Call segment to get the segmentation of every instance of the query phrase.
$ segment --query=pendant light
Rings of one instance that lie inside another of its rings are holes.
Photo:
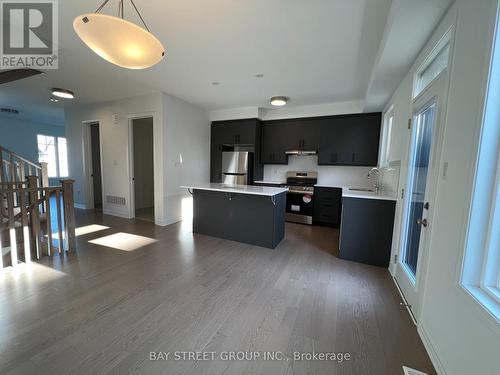
[[[124,19],[123,0],[119,0],[118,5],[118,17],[99,13],[110,0],[105,0],[94,13],[83,14],[75,18],[73,25],[75,31],[86,45],[102,58],[118,66],[130,69],[142,69],[150,67],[156,64],[162,59],[165,54],[165,50],[161,42],[151,33],[133,0],[129,0],[144,26],[144,28],[137,25]]]

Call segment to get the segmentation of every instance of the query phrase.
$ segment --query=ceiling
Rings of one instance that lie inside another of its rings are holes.
[[[295,106],[356,100],[367,100],[367,95],[380,97],[374,107],[380,107],[393,91],[452,0],[303,0],[182,0],[135,0],[151,31],[166,45],[166,57],[156,66],[140,71],[123,69],[106,62],[89,50],[74,33],[71,23],[77,15],[94,11],[100,1],[59,1],[59,69],[45,72],[46,74],[0,86],[0,106],[18,108],[24,117],[43,119],[44,122],[63,123],[63,103],[54,104],[48,101],[50,87],[64,87],[75,91],[77,97],[70,105],[78,105],[111,100],[158,91],[166,92],[209,110],[248,106],[269,107],[268,98],[274,95],[285,95],[291,97],[290,106]],[[139,23],[127,1],[125,11],[126,18]],[[112,14],[116,10],[117,0],[111,0],[104,12]],[[419,27],[405,29],[403,25],[410,20]],[[385,77],[395,71],[390,84],[385,84]],[[398,61],[392,61],[390,56],[396,56]]]

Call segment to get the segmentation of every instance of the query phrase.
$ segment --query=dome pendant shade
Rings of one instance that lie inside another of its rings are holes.
[[[134,69],[142,69],[150,67],[158,63],[165,56],[165,50],[162,44],[153,34],[139,26],[122,18],[96,13],[91,13],[78,16],[73,23],[74,30],[86,45],[102,58],[114,64],[125,68]]]

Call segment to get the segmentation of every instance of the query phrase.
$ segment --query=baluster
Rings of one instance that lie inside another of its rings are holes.
[[[37,259],[40,259],[41,255],[41,250],[40,227],[39,205],[38,203],[37,178],[36,176],[28,176],[28,186],[30,189],[30,202],[33,206],[31,214],[32,231],[34,247]]]
[[[8,216],[9,224],[10,246],[11,262],[13,267],[17,267],[18,260],[17,247],[17,243],[15,226],[14,213],[14,203],[13,199],[14,191],[13,189],[9,189],[7,193]]]
[[[0,147],[0,182],[5,182],[6,180],[5,175],[4,162],[3,155],[3,151]]]
[[[48,244],[47,249],[49,257],[51,254],[52,256],[52,232],[51,217],[50,196],[50,190],[48,189],[46,191],[45,189],[45,194],[46,216],[46,224],[48,239]]]
[[[75,222],[74,209],[73,198],[73,186],[74,180],[68,179],[62,180],[61,181],[63,189],[64,219],[65,231],[65,239],[68,246],[64,248],[68,251],[76,251]]]
[[[21,190],[20,195],[20,199],[21,217],[23,234],[24,252],[24,260],[27,265],[31,262],[31,243],[29,225],[29,221],[27,209],[27,205],[26,192]]]
[[[57,217],[58,233],[58,251],[60,255],[62,252],[63,241],[62,226],[62,219],[61,206],[60,202],[61,198],[60,190],[58,188],[55,192],[56,202]]]
[[[19,181],[24,181],[26,177],[25,172],[25,163],[22,161],[21,160],[19,166],[20,176]]]

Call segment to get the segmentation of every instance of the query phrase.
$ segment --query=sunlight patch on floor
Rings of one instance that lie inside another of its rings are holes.
[[[128,233],[120,232],[114,234],[102,237],[88,241],[90,243],[98,245],[112,248],[125,251],[133,251],[156,242],[158,241],[152,238],[140,236]]]
[[[186,197],[182,199],[181,206],[181,211],[182,219],[181,226],[182,232],[192,232],[193,212],[193,198],[191,197]]]
[[[75,233],[76,237],[104,230],[109,229],[109,227],[95,224],[75,228]],[[58,233],[56,232],[51,234],[54,239],[58,239]],[[65,236],[64,230],[62,234],[64,240]],[[49,235],[45,235],[46,239]]]
[[[24,263],[20,263],[15,267],[10,266],[3,269],[0,273],[0,281],[13,281],[17,280],[21,278],[29,280],[35,279],[36,283],[44,282],[56,279],[62,277],[66,276],[66,273],[44,265],[33,262],[28,264]]]

